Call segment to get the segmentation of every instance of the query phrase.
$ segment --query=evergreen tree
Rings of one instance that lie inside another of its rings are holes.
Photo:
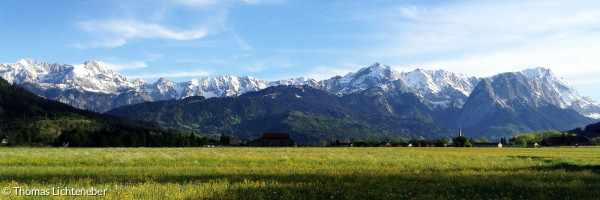
[[[318,144],[317,145],[317,146],[322,147],[326,147],[327,145],[327,141],[323,140],[319,140]]]
[[[109,142],[107,138],[105,138],[107,137],[103,135],[99,135],[99,139],[97,141],[97,145],[95,146],[102,147],[107,147],[109,146]]]
[[[222,134],[220,137],[220,144],[225,146],[229,145],[230,141],[230,139],[229,135],[225,134]]]
[[[501,144],[504,146],[508,145],[507,144],[506,138],[505,137],[501,137]]]
[[[198,145],[198,140],[196,138],[195,134],[192,132],[191,131],[189,138],[191,148],[192,147],[197,147]]]
[[[482,143],[487,143],[490,141],[485,137],[483,136],[478,140]]]
[[[452,139],[453,143],[458,147],[471,147],[472,145],[467,137],[463,136],[459,136]]]
[[[436,140],[435,139],[434,145],[437,147],[445,147],[447,145],[448,141],[444,138],[440,138]]]
[[[198,139],[198,146],[204,146],[209,144],[209,139],[206,137],[201,137],[199,138]]]

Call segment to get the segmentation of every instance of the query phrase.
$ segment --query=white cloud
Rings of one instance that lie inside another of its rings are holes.
[[[232,3],[253,4],[273,3],[282,2],[281,0],[160,0],[156,2],[148,2],[148,5],[130,4],[125,3],[121,8],[120,17],[109,19],[104,19],[81,21],[75,24],[77,28],[89,33],[93,41],[85,43],[76,43],[71,46],[82,49],[89,48],[110,48],[122,46],[134,39],[161,39],[182,41],[199,39],[219,32],[228,30],[226,23],[227,14]],[[174,26],[167,25],[173,23],[168,20],[178,19],[173,14],[178,15],[189,15],[190,19],[183,22],[184,25]],[[243,39],[234,34],[234,39],[240,47],[247,51],[253,49]],[[179,12],[195,12],[192,14]]]
[[[78,43],[71,45],[74,47],[79,49],[96,48],[100,48],[98,47],[105,48],[111,48],[121,46],[125,44],[126,43],[125,39],[119,38],[112,38],[108,39],[105,39],[99,40],[89,43],[84,44],[82,43]]]
[[[244,41],[246,40],[243,40],[240,36],[236,34],[232,34],[232,36],[236,42],[240,47],[241,48],[244,50],[253,50],[253,48]]]
[[[243,69],[248,72],[260,72],[265,70],[269,68],[262,63],[255,63],[253,64],[244,64]]]
[[[240,0],[243,2],[250,4],[256,4],[273,3],[280,3],[286,1],[284,0]]]
[[[384,45],[372,50],[373,55],[390,57],[397,56],[411,56],[435,53],[453,53],[457,51],[478,50],[474,48],[492,49],[504,46],[521,45],[532,40],[542,40],[555,36],[574,37],[577,33],[600,27],[600,4],[593,1],[578,1],[577,3],[561,1],[468,1],[463,3],[453,4],[445,4],[430,7],[406,6],[384,9],[374,14],[369,11],[370,16],[362,18],[373,22],[376,26],[384,28],[385,31],[378,30],[372,34],[376,40],[381,40]]]
[[[411,19],[417,20],[421,19],[419,17],[424,11],[424,9],[420,7],[414,6],[408,6],[404,7],[399,7],[398,9],[401,14]]]
[[[172,2],[184,5],[198,6],[202,6],[211,5],[219,2],[221,1],[215,0],[170,0],[170,2]]]
[[[159,24],[147,23],[131,19],[125,20],[118,19],[116,20],[86,21],[77,24],[79,28],[92,34],[104,38],[110,38],[86,46],[89,47],[114,47],[124,45],[127,39],[137,38],[150,39],[188,40],[197,39],[207,36],[209,32],[206,28],[199,28],[184,30],[170,29]],[[78,45],[81,47],[87,47],[84,45]]]
[[[173,2],[178,4],[190,6],[208,6],[212,5],[229,3],[236,2],[241,2],[249,4],[256,4],[273,3],[277,3],[285,1],[286,0],[168,0],[169,2]]]

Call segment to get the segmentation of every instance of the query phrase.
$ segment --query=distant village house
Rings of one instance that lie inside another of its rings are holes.
[[[539,147],[539,143],[537,142],[527,142],[526,147],[527,148],[535,148]]]

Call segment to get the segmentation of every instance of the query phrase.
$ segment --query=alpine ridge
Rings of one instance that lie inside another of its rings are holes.
[[[229,113],[205,115],[209,111],[183,112],[162,106],[158,101],[169,100],[171,106],[193,110],[181,104],[189,97],[200,96],[206,100],[200,100],[213,106],[228,105],[232,97],[237,101],[246,94],[263,94],[267,97],[252,101],[252,105],[241,104],[236,106],[273,110],[274,108],[260,106],[279,96],[281,91],[296,90],[290,86],[315,89],[324,93],[321,98],[305,99],[302,94],[289,92],[286,98],[303,105],[289,106],[282,102],[277,103],[278,111],[265,116],[264,124],[252,128],[257,135],[261,128],[285,126],[296,122],[271,120],[287,116],[297,120],[304,118],[317,118],[322,119],[296,133],[310,136],[312,132],[323,132],[327,121],[345,126],[361,125],[354,131],[367,130],[371,127],[389,127],[376,131],[380,135],[389,133],[395,137],[407,137],[411,136],[426,137],[448,136],[449,131],[462,128],[463,133],[475,138],[482,136],[492,139],[541,130],[568,130],[596,122],[600,117],[600,105],[589,98],[582,96],[562,79],[558,78],[548,69],[539,67],[516,72],[508,72],[481,78],[439,70],[418,69],[408,72],[398,72],[388,66],[377,63],[354,72],[319,81],[305,77],[274,81],[266,81],[246,76],[199,77],[185,82],[173,82],[164,77],[151,84],[141,79],[132,81],[112,70],[103,62],[88,61],[80,65],[68,65],[52,64],[26,59],[17,62],[0,65],[0,75],[5,79],[21,86],[44,98],[55,100],[80,108],[101,112],[107,112],[134,120],[147,120],[162,126],[187,131],[219,133],[223,131],[238,135],[246,131],[244,124],[258,123],[254,115],[242,117],[247,112],[231,113],[232,109],[227,107],[211,109]],[[350,115],[351,109],[370,107],[361,114]],[[324,99],[344,102],[338,105],[323,105]],[[201,121],[182,120],[183,114],[188,118],[194,116],[203,116]],[[154,118],[157,116],[180,116],[175,118]],[[338,101],[328,95],[343,98]],[[410,124],[409,128],[404,127],[402,123]],[[438,130],[434,135],[430,130]],[[319,138],[311,136],[311,141]],[[205,128],[197,127],[201,123]],[[223,127],[211,129],[205,127]],[[340,112],[341,107],[347,110]],[[392,119],[404,121],[400,123]],[[191,98],[194,102],[199,99]]]
[[[180,99],[191,96],[218,97],[238,96],[251,91],[257,91],[275,85],[305,85],[316,86],[317,82],[311,79],[299,78],[269,82],[246,76],[241,77],[229,76],[195,78],[187,82],[173,82],[163,77],[153,83],[149,83],[139,78],[131,82],[124,76],[108,68],[104,63],[95,61],[88,61],[81,65],[69,65],[51,64],[30,59],[22,59],[17,62],[0,65],[0,75],[6,80],[22,86],[40,96],[69,104],[75,107],[102,112],[121,106],[150,101]]]
[[[88,61],[80,65],[69,65],[51,64],[30,59],[22,59],[17,62],[0,65],[0,76],[6,80],[20,85],[41,96],[82,108],[102,112],[121,106],[150,101],[180,99],[192,96],[217,97],[229,97],[280,85],[304,85],[319,89],[340,96],[363,91],[375,87],[380,88],[389,95],[395,96],[411,91],[426,105],[431,109],[462,108],[478,83],[484,79],[489,79],[494,86],[504,82],[512,86],[504,89],[497,89],[499,101],[503,102],[517,98],[536,108],[549,104],[565,109],[572,109],[587,117],[600,119],[600,105],[589,98],[581,96],[563,80],[558,78],[549,70],[541,67],[515,72],[502,73],[492,77],[480,78],[439,70],[427,70],[419,69],[409,72],[398,72],[388,66],[377,63],[354,72],[320,81],[304,77],[273,81],[266,81],[250,77],[224,76],[195,78],[186,82],[172,82],[164,77],[151,84],[141,79],[130,81],[124,76],[112,70],[103,63],[96,61]],[[518,87],[513,83],[523,83],[523,87]]]

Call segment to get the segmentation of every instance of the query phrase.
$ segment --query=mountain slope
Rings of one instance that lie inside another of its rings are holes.
[[[350,138],[355,140],[360,139],[373,139],[428,138],[449,137],[451,131],[435,125],[432,120],[425,115],[419,115],[418,109],[411,105],[415,101],[414,97],[406,97],[407,101],[403,103],[402,98],[398,98],[394,103],[387,102],[380,91],[370,91],[360,94],[345,95],[341,97],[329,94],[323,91],[306,86],[274,86],[255,92],[250,92],[238,97],[218,98],[189,97],[181,100],[151,102],[121,107],[106,113],[132,119],[150,121],[162,126],[176,128],[203,133],[226,133],[244,139],[257,138],[261,132],[276,131],[291,132],[295,140],[304,143],[314,143],[321,139],[332,140]]]
[[[125,119],[74,108],[68,105],[39,97],[21,87],[9,83],[5,80],[0,78],[0,133],[12,144],[36,143],[43,144],[70,142],[72,146],[144,146],[148,145],[144,139],[147,135],[157,135],[164,136],[173,134],[159,127],[147,123],[135,122]],[[130,140],[135,137],[139,140]]]
[[[532,79],[526,79],[518,74],[508,73],[494,77],[494,83],[489,79],[481,80],[469,97],[462,110],[457,124],[463,129],[464,134],[474,138],[485,136],[492,139],[496,139],[521,133],[534,132],[540,130],[565,130],[571,127],[581,126],[592,122],[593,120],[582,115],[571,109],[565,109],[558,107],[551,103],[552,98],[547,99],[541,98],[535,92],[548,93],[553,91],[538,90],[539,81]]]
[[[600,122],[598,122],[596,123],[587,125],[584,129],[578,128],[568,131],[568,132],[577,134],[579,136],[585,136],[589,138],[600,137]]]

